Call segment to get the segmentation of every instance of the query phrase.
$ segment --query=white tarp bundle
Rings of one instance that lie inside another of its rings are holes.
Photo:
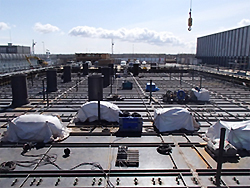
[[[87,120],[90,122],[92,122],[96,120],[98,120],[98,101],[93,101],[83,104],[81,107],[78,111],[78,113],[76,119],[73,121],[78,122],[84,122]],[[105,120],[109,122],[119,122],[119,113],[121,113],[121,112],[118,106],[112,103],[104,101],[100,101],[100,116],[101,120]]]
[[[192,91],[196,97],[198,101],[209,101],[210,100],[210,96],[209,91],[203,88],[201,88],[198,92],[197,90],[193,88]]]
[[[58,141],[63,139],[69,136],[69,130],[63,126],[63,125],[60,119],[56,116],[49,115],[33,114],[29,114],[27,115],[22,115],[18,117],[17,117],[10,122],[7,130],[4,135],[4,136],[1,141],[8,142],[42,142],[46,143],[52,141]]]
[[[155,109],[154,114],[154,121],[155,125],[158,129],[160,132],[173,131],[183,129],[185,129],[189,131],[193,131],[198,130],[200,126],[199,125],[192,116],[189,111],[185,108],[179,108],[175,107],[177,108],[169,108],[159,109]]]
[[[243,149],[250,150],[250,120],[248,121],[229,122],[227,121],[219,121],[217,122],[209,128],[206,134],[207,137],[212,140],[216,140],[215,141],[220,139],[220,132],[221,128],[226,128],[225,139],[226,140],[231,144],[238,149]]]

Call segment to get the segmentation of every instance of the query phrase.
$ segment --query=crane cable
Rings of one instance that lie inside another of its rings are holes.
[[[189,31],[191,31],[192,21],[191,13],[192,9],[192,0],[190,0],[190,8],[188,22],[188,27],[189,25],[188,30]]]

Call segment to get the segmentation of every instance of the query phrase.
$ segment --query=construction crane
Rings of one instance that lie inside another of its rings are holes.
[[[33,64],[32,66],[30,59],[36,59],[37,60],[37,64],[43,67],[44,67],[48,66],[48,62],[45,61],[45,60],[38,58],[40,57],[34,56],[25,56],[26,59],[30,65],[31,68],[33,68]]]

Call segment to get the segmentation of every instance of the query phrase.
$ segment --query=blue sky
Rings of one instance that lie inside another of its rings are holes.
[[[185,53],[196,53],[196,41],[198,37],[247,25],[250,25],[250,1],[244,0],[192,0],[192,14],[193,22],[192,31],[188,31],[187,21],[189,16],[190,4],[190,0],[0,0],[0,45],[6,45],[9,41],[16,45],[20,45],[31,46],[33,38],[36,42],[35,49],[35,53],[42,54],[48,49],[52,54],[59,53],[63,54],[80,52],[101,53],[111,53],[111,41],[114,40],[114,53],[164,53],[168,54]]]

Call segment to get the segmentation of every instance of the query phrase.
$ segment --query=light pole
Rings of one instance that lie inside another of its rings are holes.
[[[45,45],[43,41],[42,40],[43,46],[43,54],[45,54]]]

